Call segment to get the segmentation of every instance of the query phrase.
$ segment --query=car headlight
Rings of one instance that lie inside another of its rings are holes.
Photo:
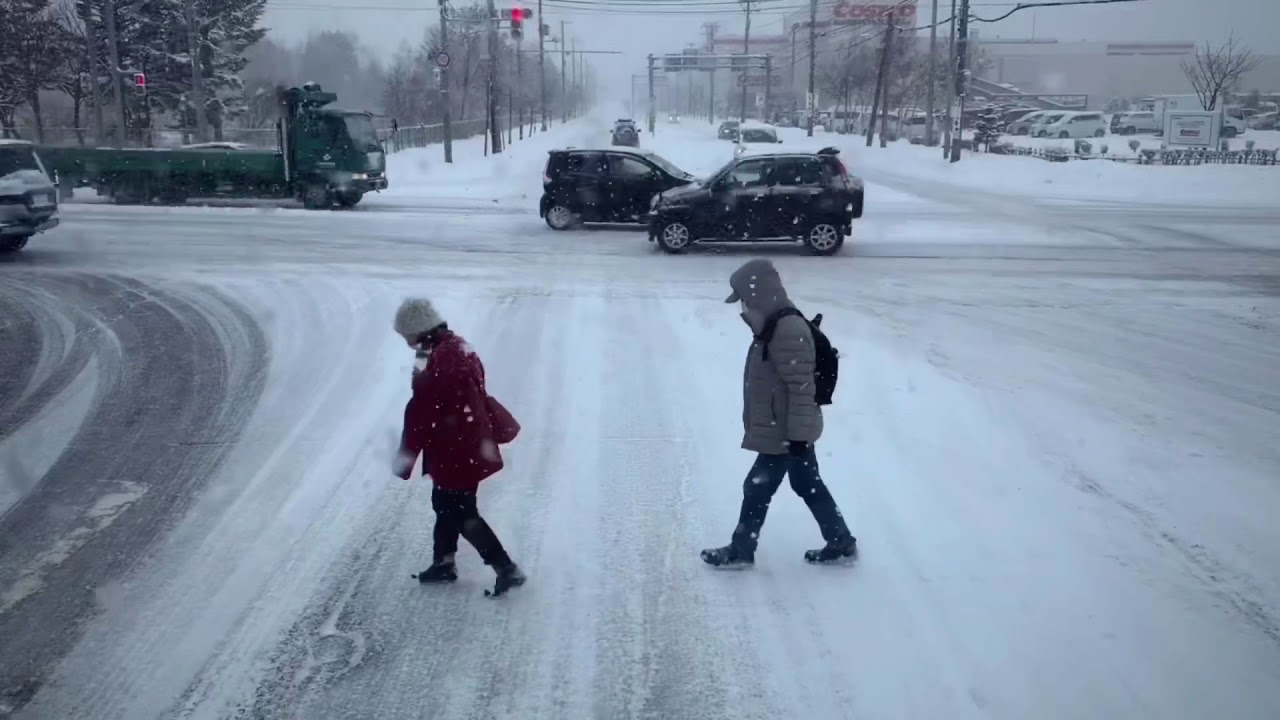
[[[650,206],[650,210],[654,210],[658,205],[661,199],[661,193],[657,193],[651,200]]]
[[[369,176],[367,173],[352,173],[352,180],[359,181],[367,180]]]

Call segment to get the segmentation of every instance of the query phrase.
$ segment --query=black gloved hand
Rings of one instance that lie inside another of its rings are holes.
[[[788,446],[790,455],[795,456],[802,456],[806,454],[811,446],[808,442],[800,441],[789,441]]]

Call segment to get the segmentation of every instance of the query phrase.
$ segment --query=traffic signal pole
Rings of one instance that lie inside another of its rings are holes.
[[[544,47],[546,26],[544,20],[542,5],[542,0],[538,0],[538,31],[539,41],[538,45],[539,61],[539,79],[541,131],[546,132],[548,128],[547,121],[545,60]]]
[[[446,163],[452,164],[452,135],[451,112],[451,100],[449,92],[449,82],[448,63],[443,66],[439,67],[442,105],[442,122],[444,157]],[[448,52],[448,7],[447,0],[439,0],[441,42],[442,46],[440,52]]]

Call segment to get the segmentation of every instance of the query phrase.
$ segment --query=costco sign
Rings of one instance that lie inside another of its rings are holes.
[[[884,4],[855,2],[848,0],[840,0],[832,7],[832,22],[836,25],[871,24],[883,24],[891,12],[895,25],[909,28],[915,26],[917,9],[914,0],[903,3]]]

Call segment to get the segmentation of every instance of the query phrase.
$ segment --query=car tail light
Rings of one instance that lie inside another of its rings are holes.
[[[548,172],[544,171],[543,179],[544,185],[548,185],[552,183],[552,179]]]

